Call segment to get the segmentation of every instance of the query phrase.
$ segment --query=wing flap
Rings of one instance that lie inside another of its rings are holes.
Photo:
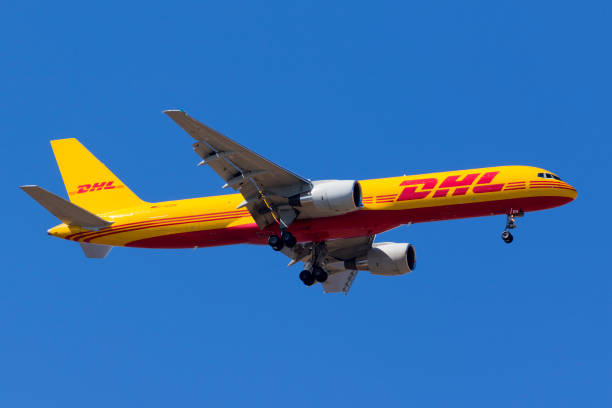
[[[344,271],[335,273],[330,275],[326,281],[322,283],[323,288],[325,293],[337,293],[342,292],[346,295],[350,289],[357,275],[358,271],[356,270],[344,270]]]

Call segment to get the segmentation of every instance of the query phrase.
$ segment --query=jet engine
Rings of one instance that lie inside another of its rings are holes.
[[[362,196],[361,187],[358,181],[350,180],[324,180],[313,182],[313,187],[310,192],[290,197],[289,204],[296,207],[312,207],[325,212],[331,212],[337,214],[342,214],[357,210],[362,206]]]
[[[389,276],[400,275],[408,273],[415,269],[416,265],[416,253],[414,248],[411,244],[405,243],[396,243],[388,242],[382,243],[374,244],[365,256],[345,262],[345,269],[369,270],[372,274]]]

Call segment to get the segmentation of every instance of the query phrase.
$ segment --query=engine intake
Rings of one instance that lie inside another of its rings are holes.
[[[324,180],[313,182],[313,187],[310,192],[290,197],[289,204],[296,207],[313,207],[319,210],[343,214],[359,209],[362,205],[362,194],[361,187],[358,181],[350,180]]]
[[[365,257],[359,258],[345,262],[345,269],[369,270],[372,274],[390,276],[400,275],[408,273],[415,269],[416,265],[416,252],[413,245],[406,243],[396,243],[388,242],[382,243],[374,244]]]

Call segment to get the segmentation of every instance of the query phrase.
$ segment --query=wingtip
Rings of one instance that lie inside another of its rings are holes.
[[[169,115],[172,113],[177,113],[179,112],[185,114],[185,111],[182,109],[165,109],[167,110],[163,110],[162,113]]]

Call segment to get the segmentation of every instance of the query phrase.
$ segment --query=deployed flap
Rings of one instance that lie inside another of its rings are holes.
[[[112,224],[112,222],[107,221],[72,203],[38,186],[29,185],[19,187],[25,192],[64,223],[68,225],[72,225],[90,229],[98,229],[106,227]]]
[[[372,246],[375,236],[367,236],[343,239],[330,240],[326,242],[328,252],[328,256],[341,261],[350,260],[364,255],[369,251]],[[355,270],[342,269],[341,271],[335,271],[330,268],[328,278],[326,282],[322,283],[325,293],[335,293],[342,292],[346,295],[351,287],[359,271]]]
[[[112,248],[112,246],[99,244],[95,244],[83,242],[80,243],[82,249],[84,253],[87,258],[96,258],[100,259],[106,257]]]
[[[204,160],[199,164],[208,164],[225,182],[224,188],[230,187],[240,192],[245,199],[244,203],[260,228],[262,228],[275,221],[269,210],[270,206],[286,205],[289,197],[308,191],[312,188],[311,182],[275,164],[201,123],[179,110],[166,110],[165,113],[195,139],[194,150]]]
[[[322,283],[325,293],[334,293],[343,292],[347,294],[358,272],[357,270],[344,270],[344,271],[335,273],[330,275],[326,281]]]

